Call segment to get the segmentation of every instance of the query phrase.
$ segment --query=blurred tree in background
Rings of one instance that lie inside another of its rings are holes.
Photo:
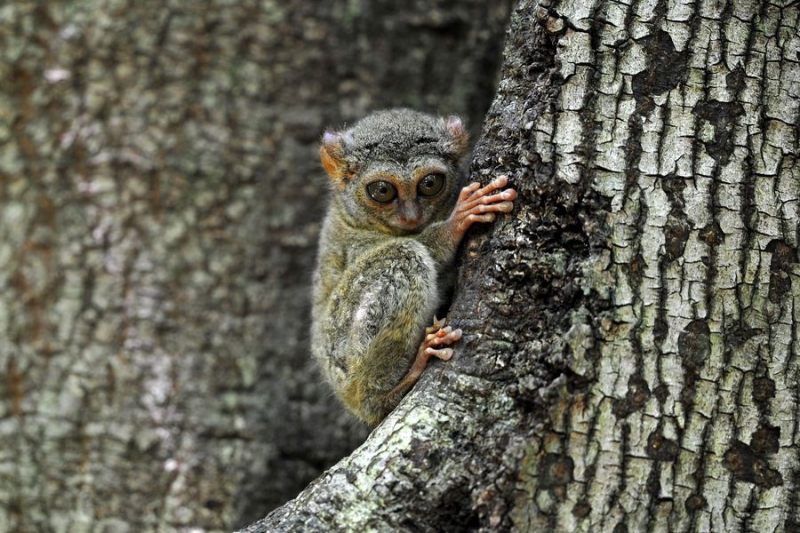
[[[225,531],[246,524],[281,504],[365,438],[367,431],[342,413],[307,357],[308,290],[326,185],[317,163],[317,140],[325,127],[351,122],[374,109],[399,105],[465,117],[476,134],[495,88],[502,38],[511,3],[474,0],[400,3],[336,0],[331,2],[225,1],[198,2],[110,0],[54,1],[16,0],[0,6],[0,531]]]

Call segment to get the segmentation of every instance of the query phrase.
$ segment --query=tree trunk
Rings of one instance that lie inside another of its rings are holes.
[[[800,206],[800,64],[799,4],[732,0],[721,2],[522,1],[513,16],[505,51],[503,77],[473,160],[473,177],[484,180],[507,173],[521,194],[516,212],[468,240],[449,321],[466,333],[451,362],[432,364],[416,388],[356,452],[336,465],[292,501],[244,531],[639,531],[800,531],[800,267],[798,261]]]
[[[365,439],[367,433],[336,405],[310,362],[308,343],[309,287],[327,184],[317,159],[318,141],[325,127],[351,122],[375,108],[404,105],[463,116],[478,129],[495,85],[509,3],[478,0],[406,3],[335,0],[330,2],[86,0],[70,2],[15,0],[0,2],[0,531],[231,531],[267,514]]]

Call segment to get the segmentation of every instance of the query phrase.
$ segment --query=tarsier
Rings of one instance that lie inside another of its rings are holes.
[[[320,150],[321,162],[331,181],[332,195],[319,240],[319,252],[313,286],[312,351],[325,376],[344,405],[359,418],[374,426],[390,413],[419,378],[431,357],[449,360],[462,333],[434,317],[451,283],[457,247],[473,222],[493,222],[497,213],[510,213],[517,192],[505,188],[508,178],[501,176],[482,188],[477,182],[463,187],[463,163],[469,149],[465,127],[458,117],[440,118],[403,108],[373,113],[342,132],[325,132]]]

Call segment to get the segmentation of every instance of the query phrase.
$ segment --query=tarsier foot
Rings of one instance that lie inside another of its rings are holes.
[[[424,357],[426,365],[429,357],[436,357],[445,361],[449,360],[453,354],[452,348],[439,348],[442,346],[453,344],[461,338],[462,332],[460,329],[453,330],[450,326],[444,326],[445,320],[440,321],[434,318],[434,325],[426,329],[426,335],[419,349],[417,357],[417,361]]]
[[[434,324],[426,329],[426,335],[418,351],[414,363],[408,373],[394,389],[390,392],[390,396],[405,394],[418,380],[428,363],[431,357],[436,357],[445,361],[449,360],[453,354],[452,348],[441,348],[459,341],[462,335],[462,329],[453,329],[449,326],[445,326],[445,319],[438,320],[434,317]]]
[[[476,182],[464,187],[461,192],[451,219],[455,226],[455,231],[462,236],[470,226],[476,222],[488,223],[494,221],[497,213],[507,213],[513,211],[513,201],[517,196],[515,189],[508,189],[492,194],[508,184],[508,176],[500,176],[484,187]]]

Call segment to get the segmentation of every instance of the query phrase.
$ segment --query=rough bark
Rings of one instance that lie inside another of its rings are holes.
[[[468,241],[450,320],[466,333],[451,362],[432,365],[416,388],[356,452],[336,465],[292,501],[244,531],[662,531],[800,531],[800,267],[798,263],[800,204],[800,40],[798,3],[737,0],[713,2],[522,1],[513,16],[505,51],[503,77],[472,164],[476,179],[507,173],[521,194],[517,211]]]
[[[478,130],[494,86],[509,2],[326,2],[226,1],[198,2],[111,0],[53,1],[16,0],[0,3],[0,531],[117,531],[230,530],[253,521],[289,498],[364,439],[367,431],[344,414],[311,366],[308,353],[308,291],[326,185],[317,160],[317,141],[324,128],[353,120],[376,108],[405,105],[433,112],[461,114]]]

